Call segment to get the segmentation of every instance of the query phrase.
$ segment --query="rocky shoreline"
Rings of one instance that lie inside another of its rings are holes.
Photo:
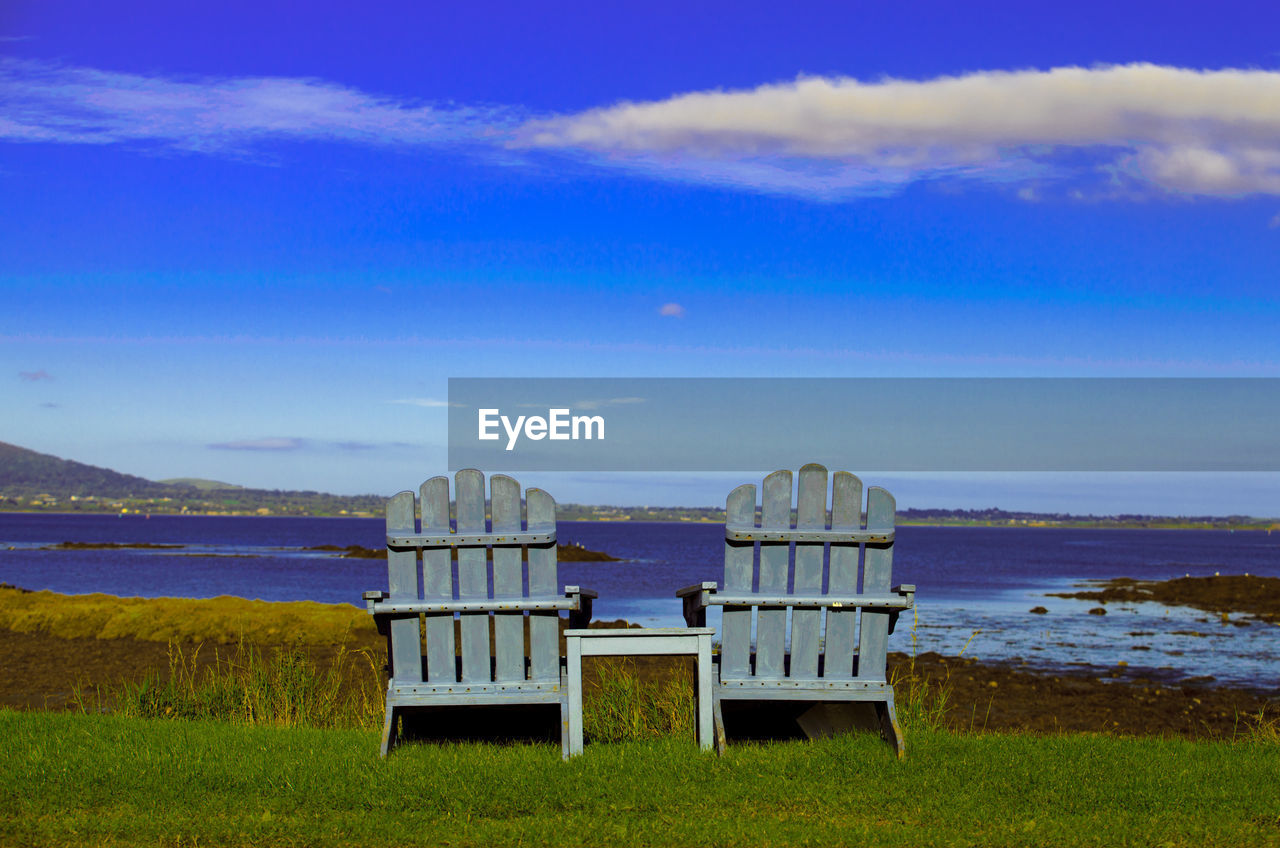
[[[1160,581],[1146,581],[1123,577],[1089,583],[1097,587],[1068,593],[1048,593],[1052,597],[1098,601],[1102,603],[1153,602],[1171,606],[1185,606],[1220,615],[1243,614],[1265,622],[1280,622],[1280,578],[1247,575],[1216,575],[1208,577],[1186,577]]]

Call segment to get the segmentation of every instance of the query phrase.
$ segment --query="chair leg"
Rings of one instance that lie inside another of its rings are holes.
[[[893,700],[876,703],[876,709],[880,723],[882,737],[893,747],[898,758],[903,758],[905,754],[905,739],[896,718],[896,713]]]
[[[716,751],[718,755],[724,755],[727,745],[721,702],[718,698],[714,701],[713,710],[713,722]]]
[[[570,727],[570,706],[569,699],[566,692],[565,696],[561,698],[560,702],[561,722],[561,736],[562,760],[569,761],[571,752],[570,747],[571,736]],[[562,692],[566,688],[562,686]]]
[[[388,755],[390,748],[396,744],[396,711],[394,706],[387,704],[386,713],[383,732],[382,736],[380,756],[384,758]]]

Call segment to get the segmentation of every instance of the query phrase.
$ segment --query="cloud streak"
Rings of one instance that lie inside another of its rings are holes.
[[[373,93],[335,82],[306,77],[186,77],[135,74],[0,57],[0,141],[103,145],[256,158],[272,142],[317,142],[479,152],[506,167],[552,157],[559,171],[575,162],[589,170],[825,200],[899,192],[907,184],[929,180],[1012,184],[1023,198],[1038,199],[1055,186],[1100,197],[1160,193],[1188,196],[1280,195],[1280,72],[1237,69],[1200,70],[1149,64],[979,72],[921,80],[805,76],[748,90],[687,92],[652,102],[624,102],[571,114],[538,117],[518,106],[446,104]]]
[[[247,152],[255,143],[272,139],[333,141],[371,145],[439,145],[479,141],[491,146],[493,135],[516,123],[520,116],[514,109],[476,106],[447,107],[368,93],[350,87],[313,78],[247,77],[181,78],[132,74],[8,58],[0,60],[0,138],[15,141],[91,144],[131,143],[192,152]]]
[[[389,401],[389,403],[403,405],[407,405],[425,408],[444,408],[461,406],[461,404],[453,403],[446,400],[427,398],[403,398]]]
[[[51,381],[55,378],[46,371],[42,369],[35,371],[19,371],[18,375],[21,380],[29,382]]]
[[[264,438],[253,440],[243,440],[208,444],[208,448],[218,450],[260,451],[293,451],[303,449],[306,445],[306,440],[299,438]]]
[[[1280,73],[1256,70],[1197,70],[1145,64],[1089,68],[1065,67],[1044,71],[988,71],[922,81],[807,77],[744,91],[696,91],[656,102],[624,103],[572,115],[529,121],[517,132],[515,143],[536,148],[584,152],[601,162],[666,176],[772,191],[835,196],[889,191],[912,181],[950,177],[1007,181],[1046,180],[1085,173],[1173,193],[1222,196],[1280,193]]]

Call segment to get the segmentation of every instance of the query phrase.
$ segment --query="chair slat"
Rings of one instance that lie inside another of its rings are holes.
[[[554,680],[560,677],[559,614],[554,612],[531,612],[529,616],[529,644],[530,680]],[[556,544],[527,548],[529,592],[534,596],[557,595],[561,590],[557,583],[557,561]],[[544,490],[531,488],[525,492],[528,525],[555,524],[556,508],[554,499]]]
[[[756,676],[770,679],[783,677],[787,612],[785,608],[766,609],[758,610],[757,619]],[[792,484],[793,476],[789,470],[775,472],[766,477],[763,485],[762,528],[790,528]],[[767,543],[760,543],[759,592],[763,594],[787,594],[790,560],[790,544],[785,542]]]
[[[521,612],[495,614],[494,633],[495,681],[515,681],[525,679],[524,616]],[[521,530],[521,503],[519,483],[510,477],[503,475],[493,475],[490,480],[491,496],[492,529],[495,533]],[[493,551],[493,578],[495,599],[512,599],[523,597],[522,560],[524,551],[518,546],[494,546]]]
[[[749,663],[752,608],[747,606],[733,607],[726,606],[723,611],[721,641],[721,678],[743,678],[749,676]],[[754,565],[754,543],[725,540],[724,588],[728,592],[751,593]],[[755,524],[756,487],[751,483],[734,488],[726,502],[727,521]]]
[[[848,679],[852,677],[854,641],[857,609],[830,609],[827,613],[824,647],[824,679]],[[862,481],[854,475],[840,470],[833,475],[831,525],[833,530],[860,530],[862,526]],[[828,594],[835,596],[856,594],[857,587],[860,544],[832,544],[829,552]]]
[[[865,680],[885,680],[889,610],[862,609],[861,614],[861,625],[858,666],[858,678]],[[865,550],[862,589],[863,594],[883,594],[890,592],[892,577],[892,545],[878,546],[868,545]],[[885,489],[874,486],[868,489],[867,529],[876,529],[894,526],[896,506],[894,499]]]
[[[462,682],[480,682],[491,681],[489,636],[489,615],[485,613],[461,615],[460,629],[462,641]],[[458,532],[485,532],[484,474],[474,469],[463,469],[456,474],[456,504]],[[459,600],[476,600],[488,597],[487,550],[482,548],[463,548],[458,551],[458,570]]]
[[[457,682],[456,651],[454,617],[452,613],[425,615],[425,628],[427,647],[427,679],[433,683]],[[422,554],[424,599],[441,602],[452,601],[454,596],[451,557],[448,549],[424,549]],[[423,483],[420,489],[423,532],[448,532],[450,523],[449,510],[449,479],[439,475]]]
[[[391,662],[394,680],[401,683],[422,682],[422,667],[419,619],[416,614],[408,617],[394,619],[390,622],[391,640]],[[418,600],[417,550],[388,551],[389,599],[407,601]],[[407,491],[396,494],[389,500],[386,510],[386,524],[388,532],[401,531],[414,532],[415,513],[414,494]]]
[[[789,677],[801,679],[817,679],[820,636],[821,610],[815,609],[793,609],[791,613],[791,655]],[[797,500],[797,529],[816,529],[826,527],[827,469],[820,465],[810,464],[800,469]],[[793,594],[818,594],[822,591],[823,542],[796,542]]]

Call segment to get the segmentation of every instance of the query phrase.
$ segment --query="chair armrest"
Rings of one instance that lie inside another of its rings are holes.
[[[388,596],[387,592],[380,590],[369,590],[363,592],[362,597],[365,601],[367,610],[370,614],[374,614],[374,607],[376,603],[385,600]]]
[[[913,598],[892,594],[866,594],[842,596],[809,594],[793,595],[768,595],[757,593],[722,593],[712,596],[704,596],[704,604],[711,605],[753,607],[788,607],[805,609],[824,608],[857,608],[877,610],[899,610],[910,608]]]
[[[683,599],[683,614],[688,627],[706,627],[706,614],[707,598],[718,590],[718,584],[713,581],[705,581],[701,583],[684,587],[676,591],[676,595]]]
[[[905,600],[908,608],[914,608],[914,594],[917,587],[913,584],[900,584],[892,587],[891,591],[902,596]],[[889,615],[888,633],[892,634],[894,632],[900,610],[895,610]]]
[[[704,581],[704,582],[684,587],[676,591],[676,597],[684,597],[701,593],[703,591],[715,592],[718,588],[717,582],[713,581]]]
[[[565,597],[573,599],[574,604],[569,613],[569,627],[575,629],[587,628],[591,622],[593,600],[599,596],[595,590],[583,589],[577,586],[564,586]]]

